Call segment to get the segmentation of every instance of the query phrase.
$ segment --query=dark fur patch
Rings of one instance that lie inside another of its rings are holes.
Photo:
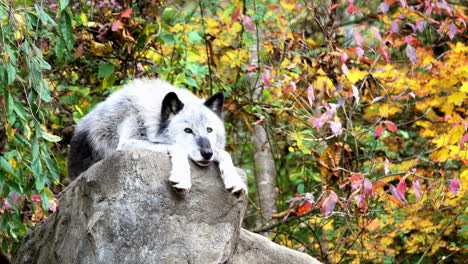
[[[165,122],[173,116],[183,109],[184,105],[180,100],[175,92],[169,92],[164,98],[162,102],[161,115],[161,123]]]
[[[222,117],[223,108],[224,100],[224,96],[222,92],[219,92],[214,95],[206,100],[204,104],[205,106],[209,108],[213,111],[220,117]]]
[[[99,161],[95,156],[90,142],[89,137],[87,132],[81,132],[74,135],[71,141],[70,146],[70,150],[68,156],[68,177],[72,180],[79,176],[83,172],[85,171],[95,163]]]

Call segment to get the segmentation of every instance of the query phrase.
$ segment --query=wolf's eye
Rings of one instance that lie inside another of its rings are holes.
[[[207,127],[207,132],[210,133],[214,130],[210,127]]]
[[[192,129],[188,128],[186,128],[183,130],[187,133],[193,133]]]

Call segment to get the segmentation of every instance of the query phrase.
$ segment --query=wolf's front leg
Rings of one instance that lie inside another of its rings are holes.
[[[222,149],[217,149],[217,158],[219,163],[219,167],[221,172],[221,176],[223,180],[226,189],[231,192],[234,196],[240,197],[242,194],[247,193],[247,189],[246,185],[243,180],[237,172],[237,170],[233,164],[231,156],[226,151]]]
[[[169,180],[175,189],[179,191],[185,191],[191,189],[191,178],[190,165],[188,159],[188,154],[186,150],[182,147],[177,145],[171,145],[169,151],[169,155],[170,153],[171,159],[172,167]]]
[[[188,153],[182,147],[175,145],[162,144],[152,143],[148,141],[136,139],[126,139],[120,141],[117,150],[147,149],[157,152],[168,153],[171,158],[171,170],[169,180],[174,188],[178,191],[183,191],[187,190],[191,188],[191,184],[190,165],[188,161]]]

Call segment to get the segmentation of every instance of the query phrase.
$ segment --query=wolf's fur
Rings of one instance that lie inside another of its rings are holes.
[[[222,177],[226,188],[236,194],[246,192],[246,187],[241,178],[237,173],[230,156],[224,149],[225,143],[225,130],[221,116],[224,99],[223,95],[219,93],[206,100],[202,100],[188,91],[173,86],[162,80],[135,80],[110,96],[82,119],[75,131],[68,158],[69,177],[73,179],[92,165],[100,160],[105,158],[117,150],[146,149],[162,152],[168,152],[171,156],[172,167],[170,179],[176,189],[185,190],[191,188],[190,169],[187,157],[191,159],[200,166],[207,166],[213,161],[218,162]]]

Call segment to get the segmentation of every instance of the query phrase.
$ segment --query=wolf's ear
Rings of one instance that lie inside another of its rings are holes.
[[[206,100],[204,104],[205,106],[209,108],[213,111],[219,116],[222,117],[222,113],[224,101],[224,96],[222,92],[219,92],[214,95]]]
[[[166,121],[171,117],[175,115],[180,111],[183,109],[184,105],[180,100],[176,94],[177,93],[171,92],[164,97],[164,98],[162,102],[161,115],[161,120],[162,122]]]

